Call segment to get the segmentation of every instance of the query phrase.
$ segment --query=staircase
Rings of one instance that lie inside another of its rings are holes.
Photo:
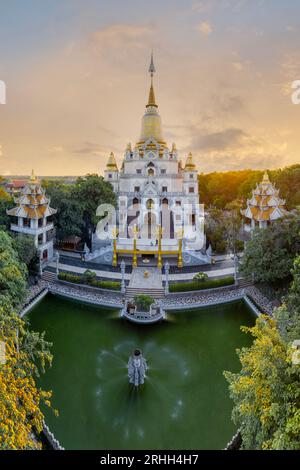
[[[131,298],[137,295],[148,295],[156,299],[162,298],[165,295],[164,290],[162,283],[162,274],[160,269],[152,267],[142,268],[143,267],[138,267],[133,269],[131,276],[129,285],[126,289],[125,296],[127,298]],[[147,277],[144,276],[145,272],[147,272]]]
[[[163,298],[165,294],[163,288],[149,288],[129,287],[129,285],[126,289],[125,298],[132,298],[136,295],[147,295],[153,297],[154,299],[158,299]]]
[[[41,276],[44,281],[48,282],[52,282],[56,280],[56,274],[50,271],[45,271],[47,270],[43,271],[42,276]]]
[[[241,288],[245,288],[251,286],[253,286],[253,282],[249,279],[248,279],[240,278],[242,279],[238,279],[238,286]]]

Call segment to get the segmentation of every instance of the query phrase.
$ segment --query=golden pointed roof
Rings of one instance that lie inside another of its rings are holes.
[[[109,159],[106,166],[108,167],[106,168],[112,171],[118,171],[118,170],[114,154],[115,153],[111,152],[110,155]]]
[[[155,95],[153,85],[151,81],[151,84],[149,92],[148,102],[146,106],[147,107],[151,106],[158,107],[155,101]]]
[[[191,152],[190,152],[186,160],[185,167],[185,171],[189,171],[194,170],[196,169],[196,165],[195,164],[193,161],[193,157]]]
[[[37,179],[34,173],[34,172],[33,168],[31,174],[30,178],[30,182],[36,182],[37,180]]]
[[[263,178],[262,183],[269,184],[270,184],[270,181],[269,176],[267,171],[265,171]]]

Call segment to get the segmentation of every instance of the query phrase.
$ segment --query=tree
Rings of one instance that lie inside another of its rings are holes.
[[[275,283],[281,281],[287,281],[290,277],[294,259],[300,249],[300,239],[299,235],[300,229],[300,212],[293,216],[289,216],[272,223],[271,225],[264,229],[254,229],[251,240],[247,243],[240,267],[240,271],[247,277],[253,276],[256,282],[260,282]]]
[[[9,209],[13,207],[13,199],[8,195],[4,189],[0,187],[0,229],[8,229],[10,225],[10,217],[9,217],[6,212],[8,208]]]
[[[22,263],[26,264],[28,269],[34,268],[33,263],[38,263],[37,254],[37,250],[35,245],[34,240],[31,236],[28,236],[23,234],[19,234],[13,238],[13,246],[17,253],[19,258]]]
[[[54,216],[54,222],[57,238],[60,240],[73,235],[82,237],[83,227],[83,212],[82,205],[76,200],[74,200],[72,189],[74,185],[70,184],[65,184],[60,181],[47,181],[43,181],[43,186],[46,190],[47,194],[51,199],[52,206],[57,209],[57,213]]]
[[[5,355],[0,364],[0,449],[33,449],[42,447],[33,436],[33,431],[38,433],[42,430],[43,422],[43,415],[41,409],[41,403],[50,406],[51,392],[45,392],[36,385],[35,377],[39,375],[39,370],[44,371],[46,366],[51,363],[52,357],[49,351],[50,344],[45,341],[44,334],[30,331],[25,323],[15,312],[15,307],[19,308],[26,295],[26,266],[20,260],[14,248],[14,242],[7,233],[0,231],[0,342],[5,348]]]
[[[88,174],[87,176],[78,178],[72,189],[72,194],[74,198],[78,203],[82,209],[85,228],[84,236],[87,241],[90,244],[91,233],[94,231],[98,221],[96,214],[97,207],[101,204],[107,203],[116,206],[116,196],[110,183],[104,181],[103,177],[96,174]]]
[[[40,407],[43,402],[46,406],[50,406],[51,392],[46,392],[37,387],[34,376],[39,374],[36,361],[40,361],[42,371],[47,363],[51,363],[52,358],[48,350],[49,343],[45,343],[43,335],[26,330],[24,321],[10,311],[9,315],[4,308],[0,306],[0,339],[5,345],[5,362],[0,365],[0,450],[20,450],[41,448],[41,444],[33,438],[32,431],[41,432],[44,418]]]
[[[290,288],[288,293],[281,306],[277,309],[275,311],[274,315],[277,321],[281,334],[286,341],[292,341],[300,338],[300,255],[294,260],[294,267],[292,271],[293,277],[293,281]]]
[[[253,328],[242,327],[243,331],[251,333],[254,338],[253,346],[237,351],[243,368],[239,373],[225,372],[224,374],[229,384],[230,395],[234,402],[232,417],[241,430],[242,440],[242,448],[250,450],[256,449],[291,450],[300,449],[300,394],[299,390],[300,370],[299,366],[293,364],[291,360],[291,351],[289,345],[285,343],[281,336],[274,320],[266,316],[262,316],[257,319],[256,324]]]
[[[12,305],[15,307],[21,304],[25,296],[26,290],[26,282],[25,280],[27,272],[25,264],[20,261],[13,247],[13,241],[9,235],[5,231],[0,231],[0,296],[7,296]]]

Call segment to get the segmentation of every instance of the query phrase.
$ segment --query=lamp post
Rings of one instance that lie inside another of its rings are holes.
[[[58,251],[56,251],[56,276],[58,280],[59,272],[59,262],[60,256]]]
[[[170,267],[168,261],[165,264],[165,294],[167,295],[169,292],[169,269]]]
[[[125,264],[124,260],[122,260],[121,265],[121,273],[122,277],[121,284],[121,293],[124,294],[125,294],[125,289],[126,291],[125,284]]]

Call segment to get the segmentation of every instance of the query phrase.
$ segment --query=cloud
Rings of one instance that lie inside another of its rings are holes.
[[[2,144],[0,144],[0,157],[4,156],[3,155],[3,151]]]
[[[134,46],[139,48],[143,47],[141,41],[147,37],[153,31],[153,27],[149,25],[138,25],[116,24],[97,30],[90,34],[90,40],[94,47],[102,49],[106,47],[110,49],[127,46],[131,47]]]
[[[54,146],[49,148],[48,147],[48,151],[52,153],[62,153],[64,149],[63,146]]]
[[[213,31],[212,27],[210,23],[206,21],[204,21],[200,23],[196,26],[197,31],[199,32],[205,36],[209,36],[212,32]]]
[[[231,149],[235,148],[239,148],[249,143],[250,139],[247,133],[241,129],[237,128],[229,128],[224,130],[216,132],[209,133],[205,133],[205,131],[198,131],[194,137],[192,143],[192,147],[202,150],[210,151]]]

